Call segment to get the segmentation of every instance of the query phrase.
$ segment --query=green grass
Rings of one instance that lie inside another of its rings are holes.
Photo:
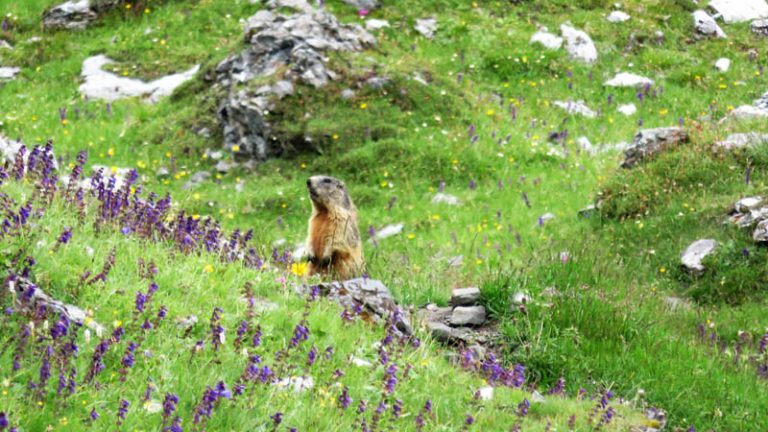
[[[446,303],[452,287],[483,285],[487,305],[501,321],[505,359],[526,363],[533,379],[547,385],[564,375],[572,392],[579,387],[610,388],[630,400],[641,387],[648,403],[668,410],[672,427],[725,430],[752,430],[766,426],[760,415],[768,406],[764,385],[749,366],[738,366],[697,339],[696,324],[712,322],[721,338],[733,344],[742,330],[757,338],[765,332],[765,250],[750,243],[749,234],[721,224],[730,204],[740,197],[765,192],[765,149],[726,155],[713,151],[710,144],[732,132],[766,129],[759,123],[716,123],[732,107],[750,103],[768,89],[763,67],[766,45],[743,24],[727,26],[728,40],[694,40],[688,3],[624,0],[621,7],[633,17],[621,26],[604,20],[614,1],[531,0],[522,2],[399,1],[372,13],[393,25],[377,34],[378,46],[369,52],[331,59],[341,78],[320,92],[301,87],[277,109],[278,133],[288,138],[310,134],[316,146],[292,152],[289,157],[219,176],[189,192],[181,187],[195,171],[214,169],[204,150],[221,147],[215,119],[216,95],[201,78],[154,106],[131,100],[114,103],[110,115],[103,102],[82,100],[77,91],[82,60],[101,52],[116,60],[116,72],[146,80],[201,64],[207,72],[228,55],[243,48],[240,21],[260,8],[244,0],[148,3],[149,13],[113,11],[86,32],[44,32],[40,26],[40,13],[55,1],[0,1],[0,14],[11,14],[11,31],[1,36],[15,44],[14,51],[0,51],[0,64],[23,67],[21,77],[0,86],[0,133],[33,145],[53,139],[57,153],[68,163],[81,148],[89,150],[91,164],[138,168],[148,189],[172,193],[179,208],[219,218],[225,227],[255,228],[255,242],[267,253],[278,239],[290,246],[303,242],[309,209],[303,186],[307,176],[324,172],[345,179],[360,210],[362,230],[404,222],[404,234],[365,247],[370,275],[384,281],[404,304]],[[242,305],[234,300],[244,281],[258,276],[224,268],[209,292],[204,289],[206,257],[165,257],[161,246],[153,246],[156,260],[168,263],[163,277],[193,294],[181,297],[167,289],[168,302],[196,301],[171,307],[206,319],[214,304]],[[616,150],[592,156],[577,151],[576,138],[586,136],[596,147],[631,140],[642,118],[644,127],[677,125],[680,117],[691,134],[691,143],[630,171],[619,170]],[[127,298],[68,287],[89,259],[73,247],[40,261],[41,275],[76,301],[125,314]],[[548,52],[527,43],[539,24],[555,32],[566,19],[588,32],[597,44],[601,59],[591,67],[576,64],[562,51]],[[680,252],[691,242],[707,236],[724,244],[703,276],[695,279],[678,270]],[[634,89],[609,89],[601,84],[620,69],[654,78],[656,93],[639,100]],[[272,281],[263,281],[263,294],[286,304],[271,322],[296,324],[288,318],[302,303]],[[384,90],[359,89],[352,101],[339,98],[343,88],[356,87],[367,67],[393,79]],[[551,102],[579,98],[603,114],[594,120],[564,115]],[[116,268],[115,285],[136,287],[135,260],[144,246],[137,244]],[[440,26],[434,40],[426,40],[411,29],[416,17],[436,15]],[[463,202],[459,208],[430,203],[440,182]],[[90,267],[96,269],[111,245],[133,244],[115,236],[87,240],[101,244]],[[528,315],[510,311],[510,294],[528,291],[537,303],[526,306]],[[327,5],[344,22],[361,22],[355,11],[337,1]],[[575,211],[601,198],[601,217],[578,219]],[[546,139],[550,133],[568,131],[566,158]],[[667,295],[691,301],[691,310],[671,311],[663,305]],[[724,54],[734,62],[726,75],[714,71],[713,62]],[[617,103],[636,103],[639,113],[629,118],[615,111]],[[456,427],[464,416],[446,408],[447,424]],[[318,323],[337,327],[327,304]],[[549,211],[557,217],[540,228],[536,218]],[[448,257],[464,255],[462,267],[448,267]],[[347,342],[349,347],[371,329],[357,329]],[[198,398],[205,383],[203,379],[188,384]],[[427,87],[412,79],[414,73],[433,78]],[[64,226],[50,222],[48,243]],[[194,133],[202,125],[214,131],[211,139]],[[467,129],[473,124],[480,139],[472,145]],[[160,166],[173,170],[167,179],[154,174]],[[68,124],[59,121],[58,108],[68,108]],[[746,166],[753,167],[750,186],[743,181]],[[542,294],[552,286],[562,295],[548,298]],[[655,44],[656,29],[665,33],[663,44]],[[569,251],[570,262],[561,263],[562,251]],[[437,377],[451,370],[442,362]],[[749,49],[758,50],[757,60],[750,60]],[[336,345],[336,331],[324,336]],[[512,121],[510,103],[518,116]]]

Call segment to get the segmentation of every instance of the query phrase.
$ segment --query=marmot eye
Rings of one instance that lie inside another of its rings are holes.
[[[323,180],[324,181],[322,182],[327,184],[331,183],[331,179],[330,178],[326,178]]]

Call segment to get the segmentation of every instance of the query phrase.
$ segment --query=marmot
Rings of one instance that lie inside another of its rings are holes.
[[[307,186],[313,209],[309,222],[307,243],[306,247],[309,255],[308,275],[318,274],[325,275],[330,274],[334,279],[343,280],[358,277],[362,275],[364,265],[358,220],[357,211],[343,182],[335,178],[327,176],[312,176],[307,181]]]

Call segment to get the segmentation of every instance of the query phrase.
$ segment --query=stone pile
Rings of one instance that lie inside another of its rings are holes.
[[[453,289],[449,307],[440,307],[431,303],[417,312],[417,319],[432,335],[437,340],[448,344],[459,345],[486,344],[490,341],[490,333],[483,326],[487,324],[487,316],[485,307],[479,304],[480,296],[480,289],[473,287]]]
[[[741,199],[735,203],[728,216],[729,223],[733,224],[743,229],[751,229],[753,240],[757,243],[768,243],[768,206],[763,197],[756,196]]]
[[[632,145],[624,151],[625,158],[621,165],[624,168],[632,168],[648,157],[655,155],[664,151],[669,148],[688,141],[688,136],[685,130],[679,127],[662,127],[664,128],[647,129],[639,131],[635,136]]]

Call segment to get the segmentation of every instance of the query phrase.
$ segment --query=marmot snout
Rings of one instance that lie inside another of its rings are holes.
[[[313,208],[309,223],[307,245],[309,253],[309,274],[330,274],[335,278],[342,280],[357,277],[362,274],[364,265],[357,214],[357,210],[353,203],[343,182],[335,178],[327,176],[312,176],[307,181],[307,186]]]

